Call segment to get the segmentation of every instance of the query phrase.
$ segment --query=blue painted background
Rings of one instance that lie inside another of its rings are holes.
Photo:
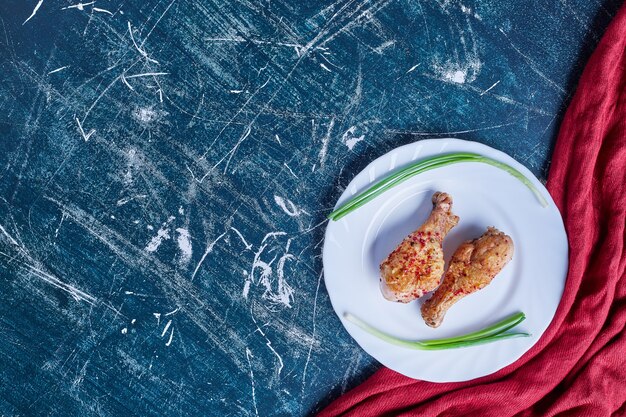
[[[375,371],[379,366],[351,340],[332,311],[322,280],[321,252],[326,215],[350,179],[371,160],[397,146],[428,137],[453,136],[482,142],[509,153],[545,180],[558,125],[584,63],[617,8],[618,1],[514,1],[340,0],[336,2],[238,1],[91,1],[12,0],[0,2],[0,415],[106,416],[211,415],[310,415]]]

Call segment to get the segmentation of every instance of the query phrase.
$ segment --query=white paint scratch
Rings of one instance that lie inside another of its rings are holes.
[[[169,231],[166,229],[160,229],[157,233],[157,235],[153,237],[146,247],[144,248],[148,252],[155,252],[164,240],[170,239]]]
[[[353,2],[348,2],[338,9],[333,15],[326,19],[326,23],[322,29],[317,33],[315,37],[306,44],[304,50],[305,52],[311,50],[315,47],[320,47],[331,41],[336,37],[345,32],[358,25],[362,25],[374,19],[375,14],[389,4],[391,0],[382,0],[374,3],[368,8],[366,7],[372,3],[368,2],[362,2],[351,11],[345,12],[345,9],[352,6]]]
[[[171,318],[166,324],[162,332],[161,337],[164,337],[170,327],[172,323],[172,322]]]
[[[200,267],[209,253],[211,253],[213,249],[216,244],[222,237],[226,235],[226,232],[224,232],[215,239],[215,240],[208,244],[206,249],[203,255],[198,263],[195,268],[192,274],[191,278],[192,282]]]
[[[0,226],[0,231],[6,236],[10,243],[16,246],[21,253],[30,263],[19,260],[19,266],[31,274],[41,279],[51,285],[68,293],[77,301],[84,301],[94,306],[99,300],[95,297],[90,295],[63,281],[55,276],[44,271],[42,265],[30,255],[29,251],[12,236],[6,230],[1,224]],[[0,251],[0,255],[8,257],[8,255]],[[11,259],[15,259],[13,256]]]
[[[191,259],[192,253],[192,244],[189,231],[184,228],[177,228],[176,231],[178,235],[177,241],[179,249],[181,253],[181,263],[187,263]]]
[[[68,293],[77,301],[84,301],[92,305],[96,304],[98,300],[94,297],[84,292],[69,284],[62,281],[58,278],[46,272],[41,269],[29,264],[24,264],[26,268],[34,275],[41,279],[58,288]]]
[[[47,73],[48,75],[56,73],[61,71],[70,67],[71,66],[67,65],[53,70]]]
[[[419,63],[415,65],[410,68],[406,73],[407,74],[413,71],[418,68],[421,64],[422,63]]]
[[[473,56],[468,59],[466,63],[452,62],[448,62],[442,65],[437,64],[433,64],[433,68],[435,72],[435,76],[440,80],[448,83],[459,84],[464,84],[473,82],[477,77],[481,70],[482,66],[482,62],[475,56]]]
[[[225,175],[229,165],[232,158],[238,149],[241,144],[247,139],[251,132],[251,125],[248,125],[247,129],[230,151],[223,156],[213,167],[212,169],[214,169],[218,166],[228,157],[224,170]],[[208,173],[199,181],[202,182]]]
[[[291,302],[293,299],[293,295],[294,291],[284,278],[284,267],[287,260],[294,259],[296,258],[288,253],[291,242],[291,239],[289,239],[286,246],[284,255],[278,260],[277,275],[278,279],[276,292],[267,294],[269,300],[279,303],[291,308]]]
[[[22,24],[23,25],[25,24],[35,16],[41,6],[43,2],[43,0],[39,0],[35,7],[34,8],[31,14]]]
[[[328,148],[330,139],[335,122],[335,117],[333,117],[329,123],[328,129],[326,134],[322,140],[322,145],[319,154],[320,161],[320,165],[323,169],[327,156]]]
[[[394,40],[388,40],[372,50],[378,54],[382,54],[384,50],[395,44],[397,42]]]
[[[149,57],[146,51],[141,48],[136,42],[134,38],[131,24],[128,21],[128,29],[131,39],[132,42],[135,47],[140,54],[142,56],[147,60],[157,64],[159,64],[159,62]]]
[[[89,363],[88,359],[84,364],[76,377],[73,381],[72,386],[75,390],[82,383],[86,374],[87,367]]]
[[[164,11],[156,21],[155,23],[145,37],[141,44],[141,47],[143,47],[145,43],[150,36],[153,31],[169,10],[173,4],[174,4],[175,0],[172,0],[168,6],[166,7]]]
[[[252,245],[248,243],[239,230],[233,227],[231,227],[231,231],[232,230],[237,234],[244,244],[247,250],[250,250],[252,247]]]
[[[277,376],[280,376],[282,370],[284,366],[282,357],[281,357],[271,344],[271,342],[267,336],[259,326],[254,316],[251,311],[250,313],[253,321],[256,327],[256,329],[266,341],[266,345],[273,353],[277,358],[278,360],[279,365],[277,369]]]
[[[169,347],[171,344],[173,339],[174,329],[173,327],[172,327],[168,341],[166,342],[165,346]]]
[[[91,129],[87,134],[85,133],[81,124],[80,120],[76,117],[75,119],[77,123],[81,135],[85,141],[86,142],[88,141],[91,136],[95,133],[95,129]]]
[[[275,237],[286,235],[286,232],[271,232],[266,234],[262,241],[258,251],[255,254],[250,272],[244,272],[247,276],[242,293],[244,299],[248,299],[249,290],[252,283],[260,283],[265,287],[265,291],[262,297],[267,299],[270,292],[272,292],[272,280],[271,280],[273,272],[271,265],[277,257],[275,256],[269,263],[261,260],[261,256],[268,245],[266,241],[271,238],[277,238]],[[255,279],[257,269],[261,270],[258,279]],[[286,305],[290,308],[290,302]]]
[[[463,130],[453,131],[431,132],[425,132],[391,129],[385,131],[389,133],[402,134],[407,134],[419,136],[447,135],[462,134],[495,129],[515,125],[519,123],[518,121],[513,122],[496,125],[477,128]]]
[[[357,143],[363,140],[364,140],[365,136],[363,135],[359,136],[355,136],[356,126],[352,126],[343,134],[342,139],[342,141],[351,151]]]
[[[246,38],[239,36],[232,36],[230,37],[215,37],[205,38],[206,41],[211,42],[219,42],[242,43],[249,43],[257,45],[265,45],[273,47],[284,47],[293,48],[298,56],[299,58],[307,47],[304,45],[294,43],[277,41],[273,41],[258,39]],[[329,48],[323,47],[317,47],[313,49],[326,51]]]
[[[133,200],[138,199],[145,198],[148,196],[145,194],[140,194],[142,195],[137,195],[123,198],[117,201],[116,203],[117,207],[122,206]]]
[[[110,15],[113,16],[113,13],[108,10],[96,7],[93,7],[92,10],[98,12],[105,13]]]
[[[157,235],[153,237],[144,249],[145,251],[150,252],[154,252],[157,250],[164,240],[167,240],[171,238],[169,232],[169,225],[176,217],[170,216],[167,221],[168,222],[163,223],[162,227],[157,231]]]
[[[263,244],[270,238],[275,237],[282,236],[286,235],[286,232],[278,231],[276,232],[271,232],[266,234],[263,239],[261,243],[262,244]]]
[[[501,80],[499,80],[487,89],[481,93],[480,94],[481,97],[483,95],[490,91],[499,84]]]
[[[161,86],[160,83],[156,77],[152,77],[159,88],[158,89],[159,99],[160,103],[163,103],[163,91]]]
[[[91,1],[93,2],[85,3],[80,3],[68,6],[61,9],[62,10],[72,9],[75,8],[81,11],[84,11],[84,7],[95,3],[95,1]]]
[[[122,81],[131,91],[134,91],[134,88],[130,85],[126,79],[125,75],[123,74],[122,73],[120,77]]]
[[[158,76],[169,75],[169,73],[165,72],[149,72],[145,73],[142,73],[125,76],[125,78],[129,79],[134,78],[144,77],[153,76]]]
[[[267,300],[273,305],[280,305],[291,308],[291,303],[293,299],[294,290],[287,282],[284,275],[284,268],[287,261],[295,258],[289,251],[292,239],[288,239],[283,255],[279,258],[275,273],[272,264],[276,259],[276,255],[268,262],[261,259],[267,246],[266,240],[270,238],[285,235],[285,232],[271,232],[266,235],[261,243],[259,249],[255,254],[251,269],[247,277],[242,296],[247,299],[249,289],[251,284],[255,283],[264,287],[264,291],[261,297]],[[257,270],[261,270],[256,278]]]
[[[249,292],[251,284],[251,280],[247,279],[244,284],[244,286],[242,292],[242,297],[247,300]],[[246,274],[247,276],[247,272],[246,270]]]
[[[316,327],[316,315],[318,295],[322,277],[323,277],[323,270],[319,275],[315,294],[313,307],[312,320],[312,335],[310,344],[303,372],[302,383],[302,395],[304,396],[306,377],[308,365],[310,361],[313,345],[315,341]]]
[[[120,75],[112,80],[110,84],[107,85],[104,89],[94,101],[88,109],[82,119],[83,124],[90,113],[97,104],[99,101],[108,91],[121,77]]]
[[[54,237],[57,238],[61,227],[65,219],[66,217],[67,219],[67,213],[63,212],[62,215],[61,219],[59,223],[59,224],[55,230],[55,232]],[[0,227],[1,229],[1,225]]]
[[[246,357],[248,361],[250,374],[251,383],[252,391],[252,395],[253,403],[255,411],[255,415],[258,417],[259,415],[257,407],[255,388],[255,384],[254,375],[251,363],[251,359],[253,356],[249,348],[247,346],[246,349]]]
[[[291,217],[295,217],[300,215],[302,213],[306,213],[306,211],[299,209],[293,202],[288,199],[275,195],[274,196],[274,201],[285,213]]]
[[[18,246],[19,248],[23,248],[22,247],[5,229],[1,224],[0,226],[0,230],[9,240],[12,244]]]
[[[283,164],[295,178],[299,179],[299,178],[287,164],[288,163],[283,163]]]
[[[177,307],[177,308],[169,312],[164,314],[164,316],[169,316],[174,314],[180,310],[180,307]]]

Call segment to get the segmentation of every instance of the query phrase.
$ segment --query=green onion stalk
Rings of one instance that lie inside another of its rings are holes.
[[[505,333],[522,322],[526,318],[524,313],[518,312],[492,325],[480,330],[474,332],[459,336],[421,341],[414,341],[398,338],[378,329],[349,313],[344,313],[344,318],[350,322],[356,325],[368,333],[382,340],[395,345],[411,349],[422,350],[440,350],[467,347],[495,342],[501,340],[522,337],[527,337],[531,335],[524,332],[519,332]]]
[[[519,180],[533,193],[543,207],[547,206],[547,201],[531,181],[520,172],[514,168],[506,164],[488,157],[483,156],[479,154],[459,152],[432,157],[413,163],[377,182],[367,189],[359,194],[353,197],[328,215],[329,219],[336,221],[371,201],[388,190],[414,176],[426,171],[458,163],[467,162],[476,162],[488,164],[503,170]]]

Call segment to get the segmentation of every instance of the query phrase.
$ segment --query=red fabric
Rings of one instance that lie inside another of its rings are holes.
[[[382,369],[361,385],[344,395],[320,413],[320,417],[339,416],[556,416],[626,416],[626,287],[624,246],[626,214],[626,5],[617,14],[587,65],[560,129],[547,186],[563,216],[570,243],[570,266],[564,294],[552,324],[534,347],[515,363],[492,375],[468,382],[439,384],[412,380],[386,368]]]

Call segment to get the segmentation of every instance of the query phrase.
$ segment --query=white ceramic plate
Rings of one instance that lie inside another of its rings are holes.
[[[548,206],[543,208],[530,190],[514,177],[495,167],[480,163],[461,163],[425,172],[404,182],[338,221],[330,221],[327,228],[323,254],[325,283],[333,306],[348,332],[365,351],[384,365],[411,378],[436,382],[465,381],[490,374],[514,362],[535,344],[550,323],[562,296],[568,265],[568,243],[560,213],[545,188],[528,169],[507,155],[482,144],[454,139],[436,139],[419,141],[396,149],[375,160],[356,176],[338,201],[336,208],[355,194],[364,190],[372,183],[413,161],[444,153],[459,152],[475,152],[513,166],[531,180],[548,201]],[[488,226],[494,226],[512,237],[516,248],[513,259],[486,288],[459,301],[448,312],[442,325],[435,330],[426,326],[420,314],[420,305],[428,296],[408,304],[393,303],[384,299],[379,290],[379,264],[402,240],[426,219],[432,209],[431,196],[436,191],[445,191],[453,197],[453,211],[461,220],[444,240],[444,251],[447,262],[461,242],[480,236]],[[416,351],[392,345],[375,338],[343,318],[346,311],[376,327],[401,338],[419,340],[454,336],[478,330],[519,311],[525,312],[527,319],[515,328],[531,333],[532,337],[511,339],[473,347],[436,351]]]

